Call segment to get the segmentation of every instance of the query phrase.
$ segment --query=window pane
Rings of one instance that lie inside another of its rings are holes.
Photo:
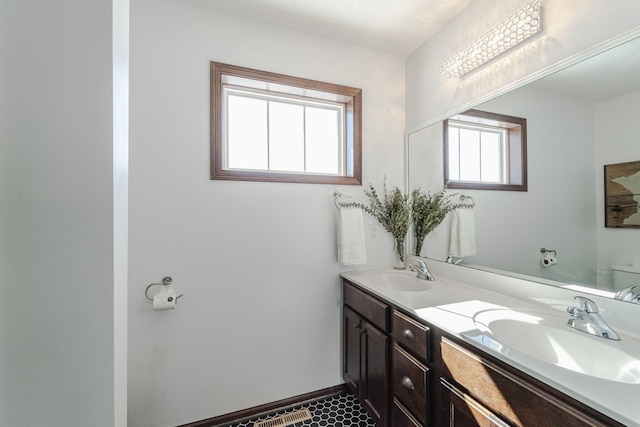
[[[269,101],[269,140],[270,170],[296,172],[304,172],[304,125],[303,121],[304,107],[298,105]]]
[[[499,134],[486,132],[482,132],[482,157],[481,155],[482,166],[481,181],[488,182],[498,183],[502,181],[502,160],[501,139]]]
[[[340,174],[340,155],[341,150],[340,125],[340,112],[335,110],[307,107],[306,112],[306,172],[330,174]]]
[[[228,140],[227,155],[228,167],[232,169],[268,169],[267,108],[267,102],[263,100],[230,95],[227,101]]]
[[[460,129],[460,179],[464,181],[480,181],[480,132],[467,129]]]
[[[459,163],[460,159],[459,154],[459,129],[454,127],[449,126],[449,136],[448,151],[449,157],[448,159],[449,165],[448,169],[449,179],[454,180],[460,180],[460,172]]]

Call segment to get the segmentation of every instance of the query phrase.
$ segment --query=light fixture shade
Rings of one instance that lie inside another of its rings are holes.
[[[508,50],[538,33],[542,30],[541,15],[542,4],[540,0],[535,0],[515,13],[499,25],[485,34],[478,40],[469,45],[444,62],[439,71],[449,78],[458,78],[470,72]]]

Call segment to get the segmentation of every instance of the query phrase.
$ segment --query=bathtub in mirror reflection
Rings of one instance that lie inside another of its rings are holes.
[[[507,274],[523,275],[544,283],[560,283],[585,286],[610,296],[617,290],[630,284],[640,284],[640,268],[632,268],[632,259],[640,256],[640,230],[625,228],[605,228],[604,208],[604,165],[640,160],[640,78],[640,38],[636,38],[532,83],[473,107],[474,109],[527,118],[528,131],[528,165],[529,187],[527,192],[470,190],[455,190],[473,197],[475,201],[476,240],[477,254],[465,259],[463,265],[499,270]],[[439,122],[407,135],[408,190],[418,187],[434,192],[443,187],[443,125]],[[450,225],[448,217],[425,241],[421,256],[442,260],[448,256]],[[558,263],[546,267],[541,261],[541,248],[554,248]]]

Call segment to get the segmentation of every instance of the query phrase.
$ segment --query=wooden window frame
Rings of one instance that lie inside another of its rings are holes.
[[[361,89],[253,69],[211,61],[210,66],[211,87],[210,100],[210,180],[256,181],[345,185],[361,185],[362,173],[362,93]],[[344,103],[346,112],[345,123],[345,151],[343,155],[345,163],[345,175],[331,175],[319,174],[240,170],[226,169],[224,160],[223,111],[222,103],[224,81],[229,80],[259,82],[264,85],[262,88],[278,93],[286,93],[290,95],[309,96]]]
[[[487,183],[467,181],[453,181],[449,179],[449,156],[448,152],[449,138],[448,132],[449,120],[443,120],[444,168],[444,178],[445,188],[460,189],[492,190],[513,191],[521,191],[525,192],[528,190],[527,153],[527,138],[526,119],[522,118],[472,109],[460,114],[460,116],[469,116],[474,117],[480,120],[487,120],[506,123],[516,126],[520,131],[515,132],[509,131],[507,143],[512,147],[515,145],[519,147],[519,155],[516,159],[520,164],[519,170],[521,177],[521,183],[515,184],[493,183]],[[510,163],[514,161],[513,157],[510,161]]]

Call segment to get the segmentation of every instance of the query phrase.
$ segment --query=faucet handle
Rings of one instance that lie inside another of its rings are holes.
[[[580,296],[574,296],[574,300],[575,299],[579,302],[581,310],[587,313],[599,313],[599,309],[596,303],[592,300],[588,298]]]

